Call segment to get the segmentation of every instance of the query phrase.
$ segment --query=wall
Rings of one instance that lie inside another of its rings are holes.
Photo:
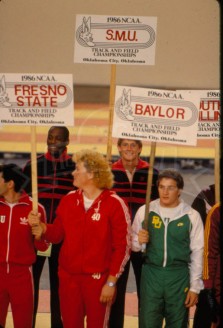
[[[0,73],[73,73],[74,85],[109,86],[110,82],[110,65],[73,64],[75,20],[76,14],[142,16],[154,16],[158,17],[157,28],[156,61],[155,66],[117,66],[116,84],[159,88],[180,89],[219,89],[219,48],[220,10],[218,0],[171,0],[167,1],[161,0],[132,0],[112,1],[108,0],[98,1],[87,0],[83,1],[66,0],[0,0],[0,27],[1,31],[0,44]]]

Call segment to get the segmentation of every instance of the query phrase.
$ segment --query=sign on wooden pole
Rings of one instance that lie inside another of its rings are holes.
[[[111,65],[110,95],[109,102],[109,122],[108,129],[107,152],[107,159],[111,163],[112,151],[112,132],[115,92],[116,70],[116,65],[155,65],[156,33],[157,17],[127,16],[117,16],[93,15],[85,14],[83,15],[76,15],[75,41],[74,46],[74,62],[88,64],[107,64]]]
[[[73,78],[71,74],[44,74],[24,73],[20,74],[4,73],[0,73],[0,84],[2,89],[0,102],[1,120],[2,125],[12,125],[31,126],[31,174],[32,188],[33,210],[37,210],[38,206],[37,170],[36,141],[36,126],[74,126]]]

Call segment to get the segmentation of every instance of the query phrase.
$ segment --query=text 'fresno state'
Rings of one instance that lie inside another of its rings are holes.
[[[16,84],[14,87],[15,94],[17,103],[17,107],[18,106],[39,107],[44,107],[48,105],[52,107],[57,107],[58,105],[58,97],[64,96],[67,94],[67,90],[66,86],[62,84],[48,85],[30,85]]]

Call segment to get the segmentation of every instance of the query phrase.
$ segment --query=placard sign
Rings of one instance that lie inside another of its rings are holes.
[[[74,62],[80,63],[101,64],[143,65],[155,65],[156,28],[157,22],[157,17],[127,16],[113,16],[91,15],[76,15],[76,23],[74,51]]]
[[[46,126],[44,125],[73,126],[74,124],[74,113],[73,90],[73,79],[71,74],[26,74],[12,74],[0,73],[0,124],[5,125],[39,125]]]
[[[220,117],[221,113],[220,102],[220,90],[188,90],[187,92],[192,95],[198,98],[199,104],[199,113],[198,130],[197,139],[220,139]]]
[[[148,89],[123,86],[116,86],[116,92],[114,114],[112,135],[115,137],[157,142],[185,145],[196,145],[197,141],[198,115],[198,104],[197,97],[193,97],[187,93],[164,90]]]

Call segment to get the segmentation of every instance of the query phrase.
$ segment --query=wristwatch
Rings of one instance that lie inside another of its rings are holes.
[[[115,287],[116,285],[116,283],[115,282],[107,281],[106,284],[107,285],[110,287]]]

